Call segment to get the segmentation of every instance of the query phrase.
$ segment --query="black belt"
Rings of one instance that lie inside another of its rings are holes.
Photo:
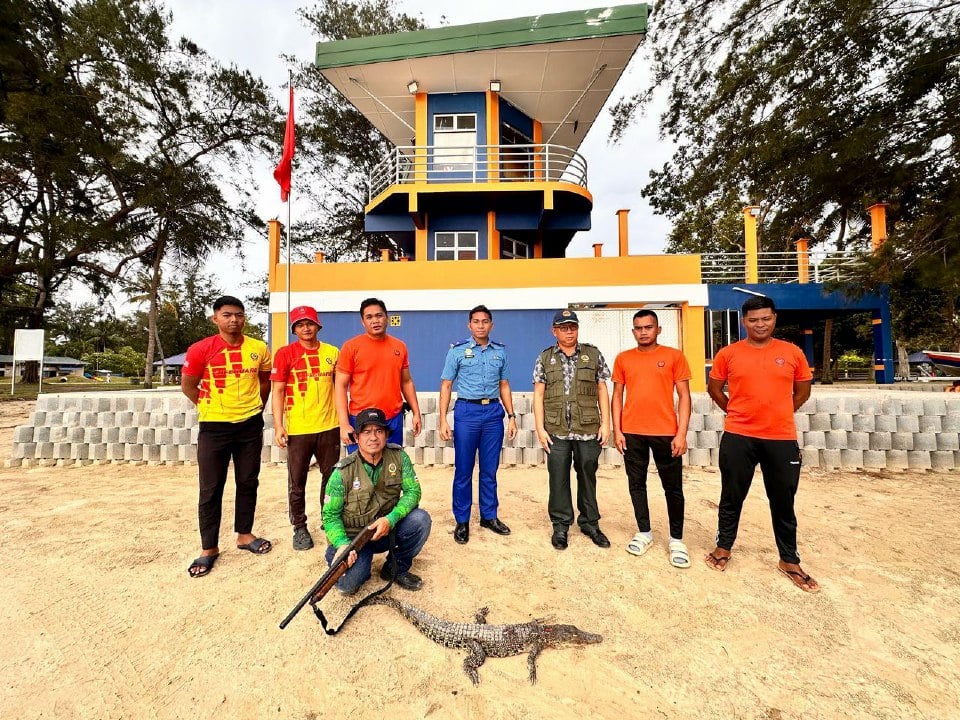
[[[458,398],[457,401],[475,404],[486,405],[500,402],[499,398],[484,398],[474,399],[462,398]]]

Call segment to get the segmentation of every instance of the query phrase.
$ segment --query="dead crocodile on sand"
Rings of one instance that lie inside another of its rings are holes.
[[[528,652],[529,681],[536,683],[536,660],[543,648],[600,643],[603,636],[583,631],[572,625],[547,624],[540,620],[516,624],[491,625],[486,622],[488,607],[481,608],[476,614],[474,623],[454,623],[436,617],[418,608],[388,596],[376,596],[367,601],[372,605],[385,605],[394,609],[411,623],[428,638],[445,647],[466,649],[470,652],[463,662],[464,671],[474,684],[479,684],[478,669],[488,657],[509,657]]]

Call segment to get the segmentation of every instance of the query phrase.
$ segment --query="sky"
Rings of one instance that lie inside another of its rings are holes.
[[[654,215],[639,192],[648,179],[650,169],[659,168],[669,157],[669,146],[658,138],[656,115],[640,118],[615,147],[608,142],[611,118],[605,108],[579,150],[588,162],[588,186],[594,198],[591,231],[578,233],[568,248],[569,256],[591,256],[593,243],[604,243],[603,255],[615,255],[618,247],[616,210],[629,208],[629,245],[631,254],[654,254],[662,252],[669,229],[668,220]],[[316,42],[295,11],[313,4],[302,0],[163,0],[174,16],[171,31],[173,37],[186,36],[221,62],[249,70],[274,91],[278,104],[286,108],[287,69],[279,55],[292,54],[305,61],[313,56]],[[485,0],[481,2],[452,3],[447,0],[396,0],[397,9],[422,18],[428,27],[462,24],[597,7],[603,5],[595,0]],[[253,233],[244,240],[246,260],[242,267],[230,255],[211,258],[207,265],[225,291],[245,296],[238,284],[248,278],[266,274],[267,258],[266,227],[261,238]],[[287,208],[280,200],[279,189],[272,176],[272,164],[266,163],[255,173],[260,186],[257,209],[263,218],[279,217],[286,224]],[[646,62],[642,45],[608,101],[608,105],[642,85],[646,77]],[[296,189],[296,168],[294,164],[294,193],[290,210],[295,223],[298,212],[306,212],[306,207],[298,207]]]

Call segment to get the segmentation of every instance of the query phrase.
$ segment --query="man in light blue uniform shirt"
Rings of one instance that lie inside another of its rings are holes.
[[[505,346],[489,339],[493,325],[492,314],[487,307],[480,305],[469,311],[468,325],[472,338],[452,346],[448,352],[441,378],[439,405],[439,434],[442,439],[449,440],[452,432],[447,417],[453,383],[457,384],[457,401],[454,408],[454,424],[452,434],[455,449],[455,470],[452,496],[453,512],[456,523],[454,538],[457,543],[463,544],[469,541],[469,524],[472,502],[472,478],[475,461],[479,451],[479,491],[480,525],[500,535],[510,535],[510,529],[499,519],[496,476],[504,435],[503,417],[508,416],[507,437],[511,440],[516,436],[517,428],[513,407]]]

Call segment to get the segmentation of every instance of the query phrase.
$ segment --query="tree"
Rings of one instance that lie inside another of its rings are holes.
[[[295,224],[292,235],[294,246],[312,248],[300,255],[312,257],[315,250],[321,250],[333,261],[377,259],[381,249],[396,250],[396,245],[387,234],[364,233],[364,210],[368,197],[368,179],[370,171],[385,158],[391,146],[388,140],[327,81],[312,63],[296,63],[295,57],[287,59],[296,66],[294,83],[301,91],[300,97],[306,121],[298,124],[298,152],[296,189],[310,197],[314,218]],[[393,0],[325,0],[312,8],[300,10],[300,15],[322,42],[422,29],[422,20],[398,11]]]
[[[0,40],[0,317],[37,328],[64,282],[77,281],[97,292],[106,292],[137,259],[157,265],[171,246],[194,261],[210,248],[234,235],[240,224],[254,222],[249,207],[250,180],[239,170],[252,164],[241,160],[275,149],[280,114],[261,81],[238,69],[220,67],[188,39],[171,46],[166,33],[170,18],[150,0],[26,0],[16,5],[5,4],[0,12],[4,28]],[[194,216],[226,221],[216,233],[184,233],[190,208]],[[231,186],[229,203],[219,188]]]
[[[763,249],[784,251],[800,235],[837,248],[865,248],[870,229],[864,208],[876,201],[889,202],[890,239],[882,257],[870,267],[873,283],[922,283],[951,297],[945,329],[955,347],[960,341],[957,311],[960,283],[960,148],[956,141],[960,123],[960,4],[954,0],[748,0],[721,2],[663,0],[653,11],[648,41],[654,67],[650,88],[615,105],[613,136],[618,137],[659,85],[667,88],[668,104],[660,119],[661,133],[678,146],[673,158],[653,174],[643,193],[656,211],[677,221],[669,241],[673,248],[707,248],[725,218],[745,204],[760,205]]]

